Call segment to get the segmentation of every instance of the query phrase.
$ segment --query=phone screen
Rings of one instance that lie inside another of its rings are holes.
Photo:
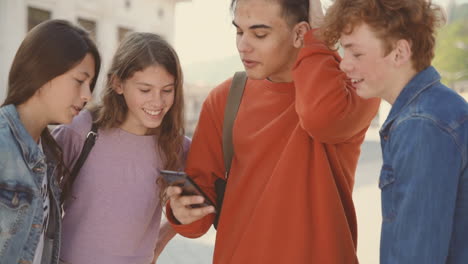
[[[177,186],[183,189],[181,195],[186,196],[196,195],[203,196],[205,200],[202,204],[192,204],[191,207],[196,208],[207,206],[216,206],[208,197],[199,187],[185,172],[177,171],[164,170],[160,170],[161,175],[166,181],[169,186]]]

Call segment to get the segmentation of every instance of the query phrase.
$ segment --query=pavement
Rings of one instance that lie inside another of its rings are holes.
[[[366,135],[366,139],[361,148],[361,154],[356,173],[356,179],[353,197],[355,204],[358,221],[358,257],[361,264],[374,264],[378,263],[379,253],[380,229],[381,220],[380,201],[380,191],[377,184],[382,160],[378,132],[378,128],[371,128]],[[160,264],[207,264],[212,263],[213,249],[216,233],[212,227],[205,235],[197,239],[191,239],[182,237],[178,235],[171,240],[161,255],[157,263]]]

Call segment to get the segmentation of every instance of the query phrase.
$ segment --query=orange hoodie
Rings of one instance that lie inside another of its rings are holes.
[[[305,46],[300,53],[293,73],[294,83],[273,83],[267,80],[248,80],[233,131],[234,156],[217,233],[213,264],[277,263],[356,264],[357,225],[352,198],[355,171],[365,133],[379,106],[379,100],[364,100],[359,97],[346,79],[345,74],[339,70],[339,56],[327,48],[313,36],[312,32],[307,32]],[[186,171],[215,202],[214,180],[224,174],[222,147],[222,127],[228,90],[232,80],[227,80],[212,91],[204,103],[188,157]],[[193,238],[203,235],[213,223],[214,214],[209,215],[189,225],[176,225],[168,205],[168,218],[177,232],[184,236]]]

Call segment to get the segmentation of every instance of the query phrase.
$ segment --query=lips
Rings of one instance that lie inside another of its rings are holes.
[[[355,85],[364,81],[364,79],[352,78],[351,77],[351,81],[353,85]]]
[[[259,65],[259,62],[251,60],[242,59],[242,62],[246,68],[252,68],[256,66],[258,63]]]
[[[143,108],[143,110],[145,113],[154,117],[159,115],[161,114],[163,109],[156,110],[152,110]]]
[[[76,111],[75,115],[79,113],[82,109],[82,107],[76,106],[74,106],[73,104],[72,109]]]

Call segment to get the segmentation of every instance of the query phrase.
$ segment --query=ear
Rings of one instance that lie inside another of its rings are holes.
[[[395,44],[395,53],[393,59],[396,66],[400,66],[405,64],[409,62],[410,64],[411,62],[412,53],[411,49],[411,45],[409,41],[404,39],[399,39]]]
[[[112,75],[111,80],[112,87],[114,91],[118,94],[123,94],[123,85],[121,79],[114,75]]]
[[[294,26],[293,31],[293,46],[296,48],[300,48],[303,46],[304,42],[304,38],[306,33],[310,30],[310,26],[308,22],[302,21]]]

